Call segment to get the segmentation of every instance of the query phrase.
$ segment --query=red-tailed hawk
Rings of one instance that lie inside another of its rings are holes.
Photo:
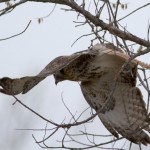
[[[140,89],[136,87],[137,69],[138,64],[146,68],[150,68],[150,66],[143,63],[137,60],[133,60],[131,61],[123,67],[124,63],[131,57],[125,54],[119,49],[110,44],[105,45],[103,44],[97,44],[91,48],[87,50],[75,53],[69,56],[62,56],[58,57],[49,63],[38,75],[30,77],[25,77],[18,79],[12,79],[5,77],[0,79],[0,83],[1,87],[0,92],[4,93],[8,95],[16,95],[20,93],[26,93],[41,81],[50,75],[54,75],[55,81],[57,83],[66,80],[68,80],[80,82],[80,86],[83,94],[86,100],[91,107],[97,112],[100,119],[109,132],[118,138],[118,134],[137,144],[141,143],[145,145],[150,144],[150,137],[146,134],[144,130],[150,131],[149,125],[150,121]]]

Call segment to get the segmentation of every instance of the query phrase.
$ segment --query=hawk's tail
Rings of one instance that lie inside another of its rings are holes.
[[[135,144],[140,144],[141,143],[146,146],[149,144],[150,144],[150,137],[146,134],[148,133],[145,133],[142,129],[141,131],[136,134],[138,135],[133,136],[128,137],[130,138],[126,138],[132,142],[137,143]]]

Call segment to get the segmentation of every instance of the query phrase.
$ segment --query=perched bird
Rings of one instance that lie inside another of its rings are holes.
[[[11,79],[7,77],[0,79],[0,85],[1,87],[0,92],[10,95],[15,95],[21,93],[26,93],[49,75],[54,75],[55,81],[56,84],[62,81],[67,80],[76,81],[80,83],[81,90],[86,100],[90,106],[98,112],[98,116],[104,125],[108,130],[111,134],[118,138],[120,134],[125,138],[132,142],[145,145],[150,144],[150,138],[144,130],[149,132],[150,130],[149,126],[150,120],[140,89],[136,87],[137,69],[137,65],[150,69],[150,65],[145,64],[137,60],[132,60],[127,63],[130,57],[121,50],[117,48],[111,44],[95,44],[92,48],[79,52],[73,54],[68,56],[62,56],[58,57],[49,63],[38,75],[30,77],[25,77],[18,79]]]

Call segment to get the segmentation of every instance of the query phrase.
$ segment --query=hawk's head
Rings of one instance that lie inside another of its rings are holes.
[[[55,83],[56,85],[60,82],[66,80],[66,77],[64,69],[60,69],[62,70],[56,71],[58,72],[54,74]]]

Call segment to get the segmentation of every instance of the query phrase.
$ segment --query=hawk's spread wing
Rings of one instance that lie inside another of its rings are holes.
[[[86,51],[80,51],[82,52],[75,53],[69,56],[61,56],[56,58],[47,65],[38,75],[34,76],[28,76],[20,78],[13,79],[5,77],[0,79],[0,86],[4,89],[0,89],[0,92],[10,95],[16,95],[20,93],[26,93],[35,86],[41,81],[47,77],[48,76],[54,74],[64,68],[75,63],[76,65],[77,60],[84,60],[89,57],[97,55],[94,53],[88,52],[88,50],[84,50]],[[80,63],[82,63],[81,61]],[[80,65],[79,63],[78,65]]]
[[[129,84],[123,83],[116,83],[114,89],[112,89],[113,85],[114,84],[105,83],[105,84],[100,81],[92,81],[88,83],[81,83],[81,87],[83,94],[85,98],[92,108],[93,108],[97,111],[100,109],[102,109],[108,99],[110,94],[112,90],[114,90],[110,100],[109,99],[109,103],[106,108],[104,107],[103,111],[98,115],[101,120],[107,129],[116,137],[118,136],[117,133],[121,134],[122,136],[135,143],[141,143],[145,145],[150,142],[149,136],[141,129],[145,129],[149,131],[149,126],[150,120],[148,114],[146,110],[144,101],[143,100],[142,95],[139,89],[135,87],[131,87]]]

